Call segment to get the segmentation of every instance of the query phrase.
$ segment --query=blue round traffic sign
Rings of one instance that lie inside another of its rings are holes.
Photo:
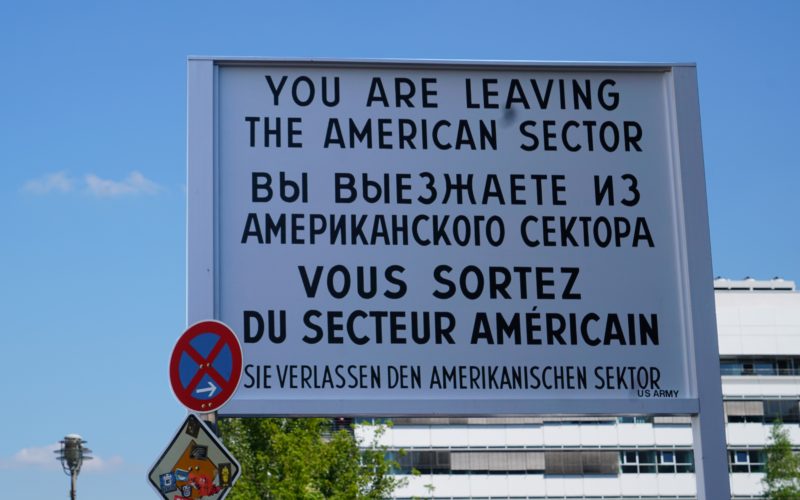
[[[190,326],[177,341],[171,356],[169,370],[172,389],[179,401],[192,411],[204,413],[216,411],[232,397],[238,385],[242,370],[242,350],[238,339],[233,331],[225,324],[215,320],[205,320]]]

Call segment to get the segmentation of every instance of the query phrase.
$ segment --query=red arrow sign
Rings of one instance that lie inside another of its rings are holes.
[[[171,386],[178,400],[190,410],[203,413],[216,411],[229,400],[237,388],[242,372],[242,350],[238,339],[233,331],[225,324],[217,321],[207,320],[192,325],[183,333],[176,343],[171,356],[169,369]]]

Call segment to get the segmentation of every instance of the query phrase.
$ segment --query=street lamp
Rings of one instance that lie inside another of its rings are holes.
[[[76,500],[76,487],[77,477],[84,460],[88,460],[94,458],[89,455],[91,450],[83,446],[86,442],[80,435],[74,434],[70,434],[60,441],[60,449],[55,451],[65,473],[71,477],[70,500]]]

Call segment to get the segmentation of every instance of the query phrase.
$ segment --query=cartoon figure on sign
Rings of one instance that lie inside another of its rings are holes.
[[[224,488],[230,486],[231,472],[231,463],[223,463],[218,465],[219,486]]]
[[[219,493],[222,489],[214,483],[217,475],[218,468],[207,456],[207,447],[198,445],[192,440],[172,469],[178,487],[183,498],[199,499]]]
[[[168,473],[159,475],[160,490],[164,493],[168,493],[176,490],[177,488],[175,482],[176,478],[175,473],[172,472]]]
[[[213,484],[213,479],[204,474],[197,474],[190,472],[189,475],[189,482],[198,494],[198,498],[203,498],[201,497],[212,495],[220,491],[219,487]]]
[[[200,424],[196,419],[188,419],[186,426],[186,433],[192,437],[197,438],[199,432],[199,428]]]

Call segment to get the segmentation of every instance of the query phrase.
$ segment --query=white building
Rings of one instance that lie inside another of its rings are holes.
[[[538,418],[396,418],[381,440],[392,449],[405,449],[405,455],[396,457],[406,472],[416,468],[421,475],[408,475],[408,484],[397,491],[397,498],[487,499],[494,498],[531,499],[694,499],[695,485],[691,430],[688,417],[626,417]],[[793,442],[800,445],[800,297],[793,282],[776,279],[768,281],[718,279],[714,281],[732,496],[739,499],[760,498],[764,453],[772,421],[780,417],[790,431]]]

